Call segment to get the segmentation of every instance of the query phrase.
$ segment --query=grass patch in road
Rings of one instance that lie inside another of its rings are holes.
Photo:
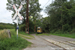
[[[42,33],[40,34],[35,34],[38,35],[43,35],[50,36],[50,34],[46,33]]]
[[[17,38],[16,33],[14,29],[9,30],[11,31],[11,38],[6,38],[3,40],[0,39],[0,50],[22,50],[23,48],[27,48],[26,47],[31,45],[31,43],[24,39],[20,37],[19,36],[17,40]]]
[[[51,35],[55,35],[64,37],[75,38],[75,33],[69,34],[71,33],[50,33]]]
[[[19,34],[19,36],[25,39],[32,39],[33,37],[28,36],[21,34]]]
[[[31,35],[24,32],[19,32],[19,34],[26,35],[24,36],[33,38],[35,37]]]

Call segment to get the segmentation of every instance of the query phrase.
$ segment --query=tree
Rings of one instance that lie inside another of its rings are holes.
[[[34,21],[35,19],[35,17],[38,11],[39,13],[41,9],[40,6],[40,5],[38,1],[39,0],[36,0],[32,1],[34,0],[29,0],[29,16],[33,16]],[[12,17],[13,16],[15,11],[14,12],[13,5],[14,3],[17,7],[18,9],[20,5],[23,0],[6,0],[8,1],[7,6],[7,10],[9,10],[13,11]],[[22,23],[23,24],[25,24],[26,18],[25,20],[26,16],[26,3],[22,6],[24,7],[22,8],[20,13],[22,13],[20,14],[24,17]],[[24,1],[26,2],[28,0],[26,0]]]
[[[75,21],[74,23],[75,19],[75,15],[74,12],[75,14],[74,8],[75,10],[75,1],[73,0],[68,1],[66,0],[62,0],[58,1],[60,0],[55,0],[53,3],[46,7],[45,13],[46,12],[49,16],[50,21],[49,19],[51,27],[52,31],[54,29],[58,30],[59,29],[63,31],[63,29],[67,30],[69,29],[69,30],[73,29],[75,24],[74,25]],[[66,28],[67,28],[68,29],[66,29]]]

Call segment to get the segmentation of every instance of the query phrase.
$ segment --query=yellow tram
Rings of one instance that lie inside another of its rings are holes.
[[[42,28],[41,27],[37,27],[37,33],[42,33]]]

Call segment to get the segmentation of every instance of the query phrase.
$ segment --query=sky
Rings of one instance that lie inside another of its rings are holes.
[[[42,5],[40,7],[44,10],[39,13],[43,15],[43,17],[47,17],[47,14],[44,12],[45,8],[46,7],[53,2],[51,1],[53,0],[39,0],[39,3]]]
[[[12,15],[11,14],[13,13],[6,9],[7,5],[6,7],[7,0],[0,0],[0,22],[5,23],[12,23],[13,22],[12,19]],[[42,5],[40,7],[44,10],[40,12],[41,16],[42,14],[44,18],[45,17],[48,15],[44,12],[45,7],[51,3],[53,1],[51,0],[39,0],[39,3]]]

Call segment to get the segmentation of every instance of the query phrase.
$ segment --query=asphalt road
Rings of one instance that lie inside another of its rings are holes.
[[[24,49],[22,50],[75,50],[75,39],[63,37],[51,35],[50,36],[44,35],[39,35],[31,34],[35,37],[31,39],[26,39],[29,41],[34,44],[31,45],[31,46]]]

